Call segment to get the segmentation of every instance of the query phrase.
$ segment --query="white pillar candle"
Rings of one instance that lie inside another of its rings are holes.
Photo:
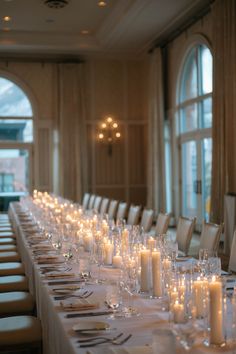
[[[156,240],[152,237],[150,237],[147,242],[147,245],[150,250],[153,250],[155,248]]]
[[[142,250],[141,251],[141,287],[141,291],[146,292],[148,292],[150,289],[150,250],[144,249]]]
[[[88,233],[84,236],[83,242],[84,240],[84,245],[85,251],[90,252],[92,250],[93,242],[93,238],[92,234]]]
[[[156,250],[155,249],[152,253],[152,271],[153,289],[153,295],[157,297],[163,296],[162,295],[162,284],[161,265],[161,252]]]
[[[207,292],[208,284],[207,280],[202,279],[201,280],[199,276],[193,283],[194,305],[195,303],[196,311],[196,315],[199,319],[199,317],[204,317],[205,313],[206,315],[206,310]]]
[[[111,245],[111,242],[109,242],[104,245],[104,262],[106,265],[110,265],[112,264],[113,252],[114,247],[112,243]]]
[[[222,283],[213,277],[211,282],[209,284],[210,307],[210,343],[213,344],[218,345],[223,343],[224,341],[223,328],[223,306],[222,287]]]
[[[173,319],[175,323],[184,323],[185,321],[184,305],[179,303],[180,302],[176,301],[173,306],[172,313],[173,311]]]
[[[163,259],[163,267],[164,271],[169,271],[171,268],[171,260],[167,258]]]
[[[112,263],[115,268],[121,268],[122,266],[122,257],[119,255],[115,255],[114,257],[113,255]]]
[[[122,250],[123,252],[127,252],[129,248],[129,231],[126,229],[125,228],[122,232]]]

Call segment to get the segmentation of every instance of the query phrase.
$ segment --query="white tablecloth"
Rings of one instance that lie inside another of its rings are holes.
[[[35,261],[32,255],[32,251],[28,245],[17,215],[20,205],[19,203],[11,203],[9,210],[9,215],[12,221],[17,237],[17,242],[25,268],[26,274],[29,278],[30,291],[35,295],[37,304],[37,312],[38,316],[41,320],[43,333],[43,354],[73,354],[77,353],[86,354],[90,353],[95,354],[113,353],[114,354],[148,354],[152,353],[151,345],[152,343],[152,332],[156,329],[164,326],[168,326],[168,312],[161,311],[161,304],[160,300],[150,299],[145,299],[140,296],[135,296],[134,306],[140,311],[140,317],[123,318],[112,320],[108,319],[107,316],[101,316],[69,319],[65,318],[66,312],[59,306],[59,302],[54,300],[53,287],[48,285],[48,282],[40,271],[40,266]],[[105,344],[90,349],[79,348],[78,339],[82,337],[74,332],[72,328],[76,323],[80,323],[83,321],[104,321],[109,322],[112,328],[116,328],[110,335],[121,332],[127,334],[131,333],[133,337],[122,347],[117,347]],[[92,284],[85,287],[94,292],[91,298],[100,302],[100,309],[106,310],[104,302],[105,297],[106,285],[100,285]],[[208,348],[202,345],[198,345],[193,347],[189,352],[195,354],[219,352],[218,349]],[[102,275],[108,279],[112,279],[117,276],[117,270],[110,268],[102,268]],[[232,350],[222,350],[219,351],[231,354],[236,353]],[[185,353],[184,349],[178,346],[177,353]],[[78,268],[74,264],[73,271],[78,273]],[[96,271],[95,267],[92,272]]]

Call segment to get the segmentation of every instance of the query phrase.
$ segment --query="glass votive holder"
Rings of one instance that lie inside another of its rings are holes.
[[[160,328],[153,331],[153,336],[152,347],[153,353],[158,354],[175,354],[176,352],[176,340],[174,335],[172,331],[168,328]]]

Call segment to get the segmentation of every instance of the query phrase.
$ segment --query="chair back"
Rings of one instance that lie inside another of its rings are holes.
[[[222,231],[223,225],[221,224],[215,224],[207,222],[204,221],[203,223],[202,230],[200,238],[200,244],[199,249],[207,249],[211,251],[217,251],[219,246],[220,238]]]
[[[99,212],[102,200],[102,197],[100,196],[95,196],[95,198],[93,208],[95,211]]]
[[[103,198],[100,206],[100,210],[99,211],[101,215],[103,215],[107,213],[109,202],[109,198]]]
[[[195,225],[196,219],[195,217],[191,218],[180,216],[178,220],[178,223],[176,233],[176,240],[178,244],[178,249],[182,252],[187,255],[188,253],[191,240]]]
[[[143,228],[144,232],[149,232],[152,226],[153,219],[154,213],[155,212],[151,209],[144,209],[142,213],[142,215],[140,225]]]
[[[236,273],[236,231],[235,229],[232,242],[231,247],[229,262],[228,270],[232,272]]]
[[[138,206],[132,205],[131,205],[129,209],[127,220],[127,225],[131,225],[131,226],[139,224],[139,219],[141,211],[141,206],[137,205]]]
[[[91,209],[89,210],[93,209],[94,205],[95,199],[96,196],[93,194],[91,195],[90,196],[90,197],[88,205],[88,209]]]
[[[118,206],[116,218],[116,220],[123,219],[125,219],[127,211],[128,205],[126,202],[120,202]]]
[[[117,211],[118,205],[118,201],[116,200],[111,200],[109,205],[108,212],[108,219],[111,220],[115,219],[115,218]]]
[[[88,207],[90,196],[90,194],[88,193],[84,193],[83,199],[82,202],[82,206],[85,211]]]
[[[166,234],[169,226],[170,218],[170,214],[166,213],[159,213],[157,219],[156,223],[155,232],[156,236],[163,234]]]

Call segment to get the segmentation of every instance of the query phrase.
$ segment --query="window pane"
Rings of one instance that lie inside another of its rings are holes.
[[[197,112],[197,104],[193,104],[186,107],[181,110],[181,133],[183,133],[191,131],[197,129],[198,125],[197,120],[198,115]]]
[[[210,203],[211,183],[212,162],[212,140],[211,138],[207,138],[203,140],[202,148],[203,162],[202,171],[203,191],[203,204],[204,218],[208,221],[209,221],[210,213]]]
[[[22,120],[18,119],[14,120],[10,119],[0,119],[0,140],[3,141],[7,141],[28,142],[32,142],[33,140],[33,124],[32,120]]]
[[[210,51],[207,47],[203,46],[201,46],[201,62],[202,74],[201,72],[202,78],[202,93],[204,94],[211,93],[212,91],[212,68],[213,62],[212,55]]]
[[[195,184],[197,180],[197,147],[195,141],[190,141],[182,145],[182,170],[183,186],[182,190],[183,196],[182,194],[183,206],[183,214],[187,216],[196,216],[197,202],[197,195],[195,189],[196,188]]]
[[[0,192],[22,192],[27,191],[29,182],[28,169],[29,154],[27,150],[15,149],[0,149],[0,177],[1,175],[0,182],[1,180],[0,187]]]
[[[208,128],[212,127],[212,99],[211,97],[209,98],[204,100],[203,103],[203,128]]]
[[[192,50],[192,51],[188,57],[187,61],[184,68],[183,76],[181,86],[181,102],[183,102],[187,100],[192,98],[197,97],[198,93],[197,86],[197,63],[196,59],[195,50]]]
[[[4,78],[0,78],[0,116],[6,117],[10,117],[14,116],[19,117],[21,116],[26,117],[31,117],[32,115],[32,110],[31,105],[27,97],[23,91],[16,85],[12,82]]]

